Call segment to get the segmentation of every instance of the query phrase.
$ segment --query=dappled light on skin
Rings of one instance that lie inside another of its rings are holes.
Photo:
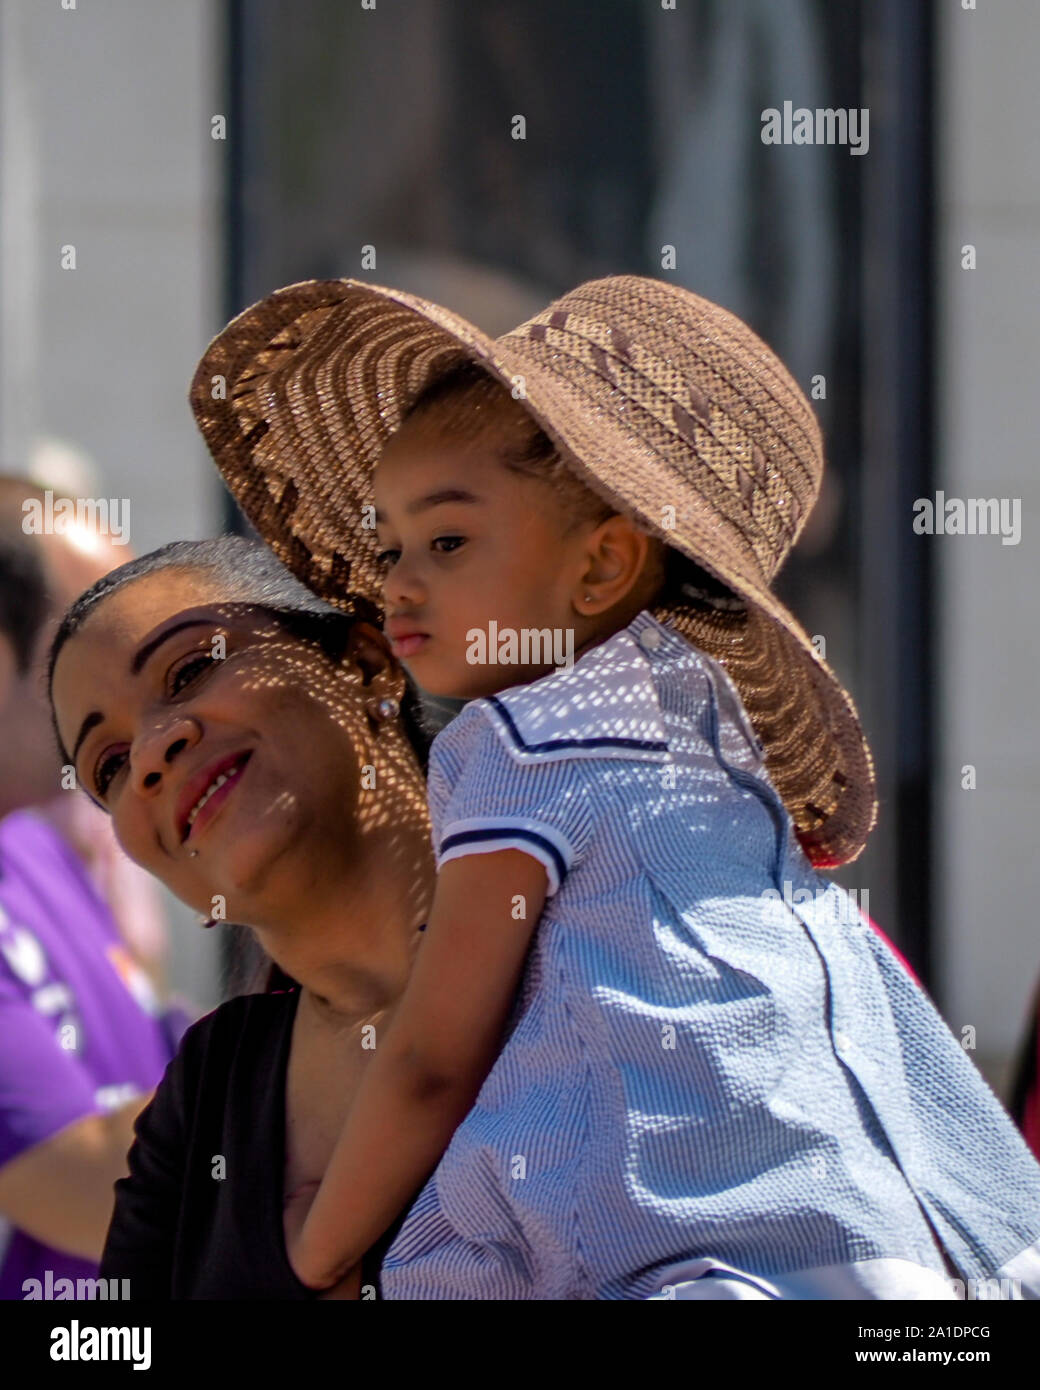
[[[369,679],[348,653],[336,664],[317,644],[290,633],[265,611],[247,603],[205,602],[205,592],[187,593],[184,607],[165,599],[170,577],[153,574],[104,600],[66,644],[55,667],[54,701],[63,742],[70,748],[87,713],[99,709],[104,722],[89,733],[76,759],[77,780],[110,811],[117,836],[127,853],[205,917],[222,898],[227,920],[285,933],[287,896],[297,904],[288,917],[302,918],[308,893],[327,889],[329,876],[375,872],[421,920],[432,879],[429,861],[417,850],[429,833],[425,780],[417,756],[398,717],[379,717],[380,700],[402,700],[406,675],[390,657]],[[249,761],[208,822],[180,840],[177,799],[189,778],[239,748],[252,750]],[[134,654],[152,631],[200,620],[160,644],[136,676],[126,676]],[[94,783],[97,760],[113,755],[118,769],[103,794]],[[170,672],[187,676],[175,691],[169,683]]]

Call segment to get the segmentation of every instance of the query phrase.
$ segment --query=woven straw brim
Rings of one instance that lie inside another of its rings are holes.
[[[726,668],[764,745],[766,769],[790,813],[805,853],[818,868],[832,867],[857,859],[877,818],[873,762],[853,701],[793,616],[769,589],[768,560],[749,564],[747,540],[711,497],[687,491],[675,529],[663,530],[657,520],[676,499],[676,467],[654,441],[660,423],[643,418],[634,430],[601,400],[582,395],[568,383],[560,345],[488,336],[450,311],[399,291],[352,281],[317,281],[286,287],[243,312],[213,340],[199,364],[191,388],[191,405],[215,463],[246,517],[284,563],[319,596],[340,607],[354,591],[382,606],[377,537],[370,524],[373,468],[408,405],[427,384],[455,363],[473,358],[507,386],[523,377],[526,405],[578,475],[606,501],[633,515],[662,540],[708,569],[746,601],[745,611],[721,610],[699,601],[657,606],[652,611]]]

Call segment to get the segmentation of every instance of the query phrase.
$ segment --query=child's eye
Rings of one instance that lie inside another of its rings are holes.
[[[461,545],[465,543],[465,538],[455,535],[434,538],[431,542],[431,547],[443,554],[453,553]],[[376,562],[379,566],[389,566],[397,562],[400,557],[400,549],[386,549],[377,553]]]

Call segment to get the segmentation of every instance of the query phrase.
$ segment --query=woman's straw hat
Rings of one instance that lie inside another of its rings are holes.
[[[288,567],[314,591],[335,605],[354,591],[381,602],[370,477],[383,447],[417,393],[450,367],[471,358],[516,392],[579,476],[595,491],[722,581],[744,602],[722,601],[693,588],[652,610],[729,671],[764,747],[765,765],[794,822],[799,841],[816,867],[833,867],[858,857],[878,813],[873,766],[853,701],[770,585],[799,534],[819,492],[823,467],[821,433],[811,406],[780,360],[738,317],[684,288],[627,274],[585,282],[509,333],[493,339],[450,311],[408,293],[349,279],[305,282],[279,290],[240,314],[211,343],[195,372],[190,402],[214,460],[245,515]]]

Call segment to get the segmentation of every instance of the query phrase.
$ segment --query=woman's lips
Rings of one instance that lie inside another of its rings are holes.
[[[420,650],[429,639],[428,634],[413,634],[401,638],[392,640],[391,645],[393,653],[396,657],[405,658]]]
[[[240,781],[245,769],[251,760],[251,751],[238,764],[230,773],[226,774],[226,780],[208,799],[198,812],[188,831],[185,844],[195,838],[200,829],[204,828],[217,812]]]

